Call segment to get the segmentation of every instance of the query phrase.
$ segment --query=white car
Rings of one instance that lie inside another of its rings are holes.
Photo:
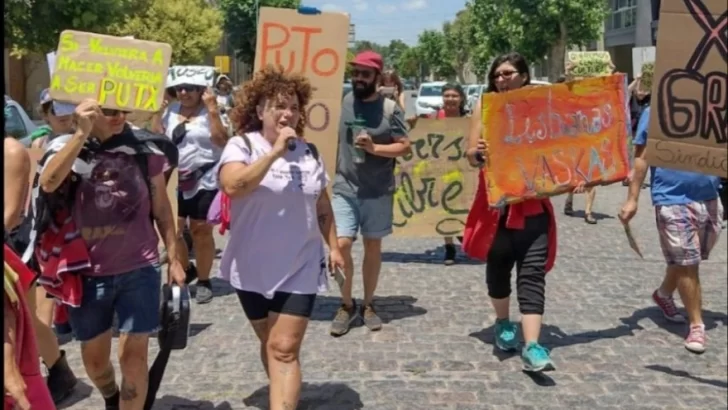
[[[415,107],[417,117],[424,116],[428,116],[436,112],[436,110],[442,107],[443,103],[442,92],[442,87],[447,83],[443,81],[438,82],[430,82],[421,84],[416,98]]]
[[[5,125],[5,135],[13,137],[17,139],[21,139],[27,136],[35,130],[37,126],[30,118],[20,104],[10,98],[9,96],[5,95],[5,108],[6,112]]]

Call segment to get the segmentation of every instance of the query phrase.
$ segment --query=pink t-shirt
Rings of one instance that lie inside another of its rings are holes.
[[[329,182],[322,159],[315,159],[305,142],[297,141],[296,148],[275,161],[257,188],[244,197],[231,199],[230,217],[231,221],[229,240],[224,250],[220,264],[220,276],[227,281],[236,289],[258,293],[271,299],[277,291],[298,294],[313,294],[327,290],[326,261],[323,245],[323,238],[319,230],[316,206],[319,196],[324,192]],[[229,140],[221,156],[220,167],[232,162],[251,164],[272,150],[271,144],[259,133],[247,133],[252,151],[241,136],[235,136]]]
[[[89,248],[89,253],[92,265],[90,276],[110,276],[129,272],[158,262],[159,257],[158,248],[159,239],[151,219],[151,203],[145,179],[135,159],[130,154],[101,152],[96,157],[96,163],[89,175],[83,177],[77,191],[73,211],[74,220]],[[148,170],[150,178],[162,173],[166,163],[166,157],[159,155],[149,155]]]

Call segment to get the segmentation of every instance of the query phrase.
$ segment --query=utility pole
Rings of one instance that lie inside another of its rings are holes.
[[[356,40],[355,29],[355,24],[351,24],[349,25],[348,38],[348,44],[349,48],[353,48],[355,44]]]

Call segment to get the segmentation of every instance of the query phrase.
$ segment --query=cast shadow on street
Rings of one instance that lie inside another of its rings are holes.
[[[598,212],[593,212],[592,210],[592,215],[595,220],[598,221],[608,219],[614,219],[614,216],[609,215]],[[584,219],[585,215],[585,211],[581,210],[575,210],[572,215],[568,216],[574,218]]]
[[[200,401],[192,400],[170,395],[166,395],[156,399],[152,408],[152,410],[233,410],[233,407],[226,401],[216,405],[214,403],[207,401]]]
[[[93,392],[94,388],[82,380],[78,380],[71,395],[59,403],[56,407],[59,410],[65,409],[71,407],[80,402],[88,398]]]
[[[359,393],[342,383],[320,383],[322,384],[303,383],[299,402],[296,410],[362,410],[364,406],[361,400]],[[247,406],[251,406],[262,410],[269,408],[269,387],[265,386],[255,392],[242,401]]]
[[[421,253],[382,252],[382,262],[404,263],[433,264],[443,265],[444,257],[444,246],[439,246],[434,249],[425,251]],[[468,258],[462,251],[459,245],[456,245],[457,252],[455,260],[455,265],[484,265],[484,262]]]
[[[394,295],[388,296],[374,297],[373,302],[374,307],[378,315],[385,324],[395,321],[415,316],[423,315],[427,313],[426,309],[415,305],[417,298],[405,295]],[[339,297],[327,296],[317,296],[316,303],[311,318],[314,321],[323,321],[327,322],[332,320],[341,304],[341,300]],[[362,325],[360,319],[357,324],[351,327],[357,327]],[[358,308],[362,304],[361,300],[356,301]]]
[[[614,339],[627,336],[634,336],[636,331],[645,329],[638,323],[645,318],[652,321],[659,327],[679,337],[685,337],[687,324],[677,324],[666,321],[658,307],[653,306],[637,310],[631,316],[618,319],[624,324],[612,328],[572,334],[567,334],[557,326],[543,323],[540,342],[549,348],[553,349],[589,343],[599,340],[608,339]],[[703,318],[706,331],[714,329],[721,324],[725,327],[728,323],[728,316],[724,313],[703,310]],[[469,335],[489,345],[493,345],[494,335],[494,325]],[[502,361],[507,359],[513,355],[500,352],[494,345],[495,356]]]
[[[672,376],[684,378],[692,380],[699,383],[710,385],[720,388],[724,389],[728,389],[728,382],[720,380],[708,379],[697,376],[692,375],[686,371],[682,370],[675,370],[669,367],[660,365],[649,365],[644,367],[647,369],[664,373]]]
[[[217,278],[212,277],[210,280],[212,287],[212,292],[214,297],[223,297],[235,293],[235,290],[227,281]],[[191,299],[196,296],[197,285],[194,284],[189,285]]]

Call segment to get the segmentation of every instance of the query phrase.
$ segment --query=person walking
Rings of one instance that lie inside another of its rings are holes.
[[[63,283],[58,291],[69,306],[69,319],[77,340],[83,344],[82,359],[89,378],[104,397],[106,409],[139,410],[143,408],[148,384],[148,336],[159,329],[159,317],[161,274],[155,223],[167,249],[169,257],[168,281],[184,285],[185,275],[176,253],[176,231],[163,173],[165,166],[176,167],[177,150],[166,137],[132,129],[126,121],[126,112],[113,109],[101,109],[95,100],[85,100],[74,110],[77,123],[74,134],[59,136],[48,144],[46,155],[38,167],[38,195],[34,202],[36,236],[32,243],[41,273],[40,280],[49,292],[54,283]],[[117,385],[110,356],[114,315],[119,319],[119,363],[122,376],[121,385]]]
[[[174,87],[175,100],[154,117],[152,131],[167,135],[179,149],[178,222],[178,256],[186,272],[188,284],[198,278],[195,297],[196,302],[202,304],[209,303],[213,298],[210,276],[216,252],[212,225],[207,222],[207,214],[218,190],[218,163],[222,150],[228,138],[228,129],[225,125],[220,112],[215,94],[209,89],[197,85],[181,84]],[[188,222],[197,266],[191,262],[187,242],[184,235]]]
[[[689,328],[684,343],[686,349],[694,353],[703,353],[706,348],[705,327],[702,316],[702,292],[699,277],[701,261],[707,260],[720,235],[722,228],[723,207],[718,197],[720,177],[650,166],[650,189],[661,247],[667,266],[662,282],[652,295],[652,299],[662,312],[666,320],[684,324],[685,319],[674,304],[673,294],[677,289],[688,315]],[[648,168],[646,160],[647,143],[651,107],[647,106],[642,112],[634,140],[635,151],[634,170],[627,198],[618,216],[623,223],[628,224],[637,212],[639,196]]]
[[[231,113],[236,132],[223,151],[220,163],[220,188],[230,199],[230,235],[220,263],[221,277],[235,289],[241,306],[260,342],[260,357],[270,382],[270,410],[291,410],[297,408],[302,382],[300,351],[317,293],[327,289],[326,265],[328,260],[329,268],[344,269],[344,260],[339,249],[332,207],[326,188],[329,182],[324,164],[315,146],[302,139],[306,121],[305,113],[312,96],[312,88],[306,77],[284,73],[279,67],[267,66],[245,84]],[[323,246],[324,240],[330,248],[327,259]]]
[[[503,351],[517,351],[520,344],[517,325],[510,320],[511,271],[516,268],[516,283],[524,345],[520,351],[524,371],[537,372],[555,369],[548,350],[539,341],[545,302],[546,275],[554,265],[557,246],[556,226],[553,206],[548,198],[527,200],[500,208],[489,208],[487,194],[484,184],[485,175],[481,175],[475,199],[468,216],[464,233],[463,250],[474,259],[487,260],[486,281],[489,295],[496,314],[494,329],[494,346]],[[530,85],[529,65],[521,54],[514,52],[496,57],[489,70],[487,92],[506,92]],[[482,138],[482,125],[481,102],[472,114],[468,148],[466,154],[471,165],[482,168],[483,173],[487,172],[487,148]]]
[[[338,243],[345,260],[345,280],[342,289],[342,303],[332,322],[330,332],[332,336],[341,336],[348,332],[353,321],[361,315],[366,326],[373,332],[382,328],[382,320],[376,313],[373,302],[381,267],[381,253],[382,239],[392,233],[395,159],[411,152],[410,142],[407,136],[403,110],[396,102],[381,95],[376,90],[381,81],[383,65],[381,56],[373,51],[364,51],[355,56],[352,62],[352,91],[343,100],[339,131],[339,147],[332,202],[335,214]],[[352,295],[354,265],[351,253],[353,243],[360,229],[363,237],[364,257],[362,264],[364,295],[362,306],[358,310]]]

